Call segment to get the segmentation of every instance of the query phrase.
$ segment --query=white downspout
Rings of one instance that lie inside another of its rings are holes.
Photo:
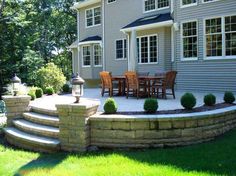
[[[80,38],[80,31],[79,18],[80,18],[79,14],[79,10],[77,10],[77,52],[78,50],[77,54],[78,56],[77,57],[78,59],[77,66],[79,74],[81,74],[80,71],[80,48],[79,44]]]
[[[106,0],[102,1],[102,8],[103,6],[102,11],[102,21],[103,27],[102,25],[103,29],[102,34],[103,32],[102,37],[102,49],[103,63],[103,71],[107,70],[106,69],[105,60],[105,1]]]

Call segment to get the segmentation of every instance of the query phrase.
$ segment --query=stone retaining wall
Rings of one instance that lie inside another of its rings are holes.
[[[90,141],[91,145],[100,147],[119,148],[125,147],[126,148],[143,148],[154,147],[177,146],[181,146],[205,142],[213,139],[218,136],[223,134],[236,126],[236,106],[228,108],[200,113],[174,115],[138,116],[134,117],[130,116],[114,115],[95,115],[89,118],[91,132],[90,137]]]

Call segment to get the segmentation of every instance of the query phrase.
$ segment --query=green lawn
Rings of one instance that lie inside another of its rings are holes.
[[[43,176],[123,176],[175,176],[216,175],[236,175],[236,130],[233,130],[215,141],[193,146],[170,149],[153,149],[142,151],[119,151],[115,152],[109,151],[105,151],[97,153],[81,154],[68,154],[64,153],[50,154],[43,154],[13,149],[6,145],[1,136],[0,145],[0,176],[12,175]]]

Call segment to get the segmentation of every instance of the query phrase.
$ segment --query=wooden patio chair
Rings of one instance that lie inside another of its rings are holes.
[[[104,96],[104,93],[109,93],[109,96],[112,97],[113,95],[114,90],[115,92],[114,85],[112,78],[111,73],[106,71],[103,71],[99,73],[101,80],[101,84],[102,82],[101,86],[102,90],[101,91],[101,95]],[[105,90],[108,89],[107,91]]]
[[[130,91],[132,90],[134,96],[135,93],[138,100],[141,90],[141,88],[146,89],[146,87],[141,84],[140,84],[137,73],[132,71],[127,71],[129,72],[125,72],[125,74],[124,74],[126,78],[126,90],[127,88],[126,94],[126,98],[130,97],[129,96]]]
[[[176,71],[169,71],[165,74],[165,78],[159,82],[157,82],[153,84],[152,85],[152,89],[153,93],[156,93],[157,91],[157,98],[159,95],[159,89],[161,89],[162,98],[167,98],[166,95],[173,95],[173,96],[175,100],[175,81],[177,73]],[[170,94],[169,91],[167,94],[167,90],[169,89],[171,90]]]

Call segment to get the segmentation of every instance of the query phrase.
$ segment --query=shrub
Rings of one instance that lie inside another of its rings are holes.
[[[226,103],[232,104],[235,100],[235,97],[233,93],[228,91],[229,92],[225,92],[224,97],[225,104]]]
[[[209,94],[204,97],[204,101],[205,105],[210,106],[211,106],[215,105],[216,101],[216,97],[212,94]]]
[[[62,70],[59,68],[53,63],[49,63],[44,66],[46,67],[43,67],[37,71],[36,76],[36,85],[44,90],[47,88],[45,87],[54,87],[52,88],[56,91],[54,92],[59,92],[64,84],[65,84],[66,80],[65,76],[63,74]]]
[[[28,94],[31,98],[31,100],[35,100],[36,98],[35,92],[33,91],[29,91]]]
[[[68,84],[64,84],[62,88],[63,92],[65,93],[69,93],[70,92],[70,88]]]
[[[37,88],[35,91],[36,98],[41,98],[43,95],[43,90],[41,88]]]
[[[186,109],[191,110],[196,104],[196,100],[195,96],[191,93],[185,93],[181,98],[181,105]]]
[[[146,99],[144,103],[144,108],[145,112],[150,113],[155,113],[157,111],[158,107],[158,103],[157,99],[151,98],[147,99]]]
[[[113,114],[117,112],[117,105],[114,99],[112,98],[108,98],[105,102],[104,106],[104,110],[106,114]]]
[[[47,95],[53,95],[54,93],[54,91],[53,87],[46,87],[45,92]]]

